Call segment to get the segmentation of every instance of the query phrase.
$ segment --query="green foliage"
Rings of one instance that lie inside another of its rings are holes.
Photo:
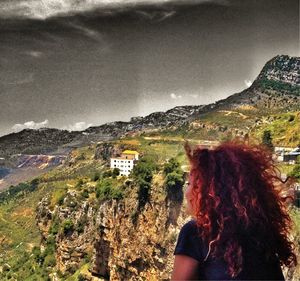
[[[177,170],[178,171],[174,171],[168,174],[167,173],[166,180],[166,185],[167,189],[172,190],[170,191],[175,190],[182,187],[184,183],[183,172],[181,172]]]
[[[272,121],[269,123],[263,123],[253,130],[251,137],[261,138],[263,131],[268,130],[271,132],[272,138],[272,144],[279,146],[287,146],[296,147],[300,140],[300,135],[299,126],[300,118],[299,111],[294,112],[275,114],[270,116]],[[293,121],[289,121],[293,119]]]
[[[96,187],[96,197],[100,199],[107,199],[107,196],[108,198],[111,192],[112,186],[113,183],[112,180],[108,178],[105,178],[99,182]]]
[[[134,167],[130,175],[134,178],[137,183],[139,187],[138,194],[138,199],[139,203],[138,208],[139,210],[143,208],[147,202],[148,202],[150,193],[152,178],[153,178],[153,174],[158,168],[157,164],[155,164],[154,159],[150,157],[142,157]]]
[[[293,177],[299,180],[300,180],[300,164],[296,164],[293,169],[289,174],[288,172],[288,176]],[[298,190],[295,191],[295,196],[294,205],[299,208],[300,208],[300,191]]]
[[[46,246],[44,251],[43,254],[45,256],[49,255],[54,254],[56,247],[55,236],[51,234],[50,234],[47,239],[46,242]]]
[[[96,181],[98,181],[100,177],[100,173],[99,172],[95,172],[91,179],[91,180],[95,182]]]
[[[148,182],[142,179],[139,179],[138,183],[139,185],[138,197],[139,205],[139,209],[140,209],[145,206],[149,199],[151,187],[151,182]]]
[[[54,267],[56,264],[56,260],[54,255],[49,255],[47,257],[46,255],[44,262],[44,264],[47,268],[48,266],[50,267]]]
[[[4,202],[12,199],[18,197],[24,196],[26,193],[31,192],[32,192],[37,189],[39,182],[39,180],[38,179],[34,179],[29,183],[21,183],[15,186],[11,186],[6,190],[0,193],[0,204]]]
[[[142,157],[133,168],[131,173],[132,177],[139,180],[140,179],[142,179],[147,182],[151,182],[152,180],[153,174],[158,168],[157,163],[156,165],[154,161],[152,158],[148,157]]]
[[[104,178],[108,178],[112,176],[112,171],[110,170],[108,170],[104,172],[102,177]]]
[[[76,160],[77,160],[81,161],[86,159],[86,157],[85,153],[81,152],[83,153],[79,153],[81,154],[77,157],[76,156]]]
[[[89,193],[87,189],[86,188],[81,192],[81,196],[85,198],[89,198]]]
[[[296,164],[293,169],[288,175],[297,179],[300,180],[300,164]]]
[[[265,130],[263,133],[262,140],[262,144],[268,148],[268,149],[273,150],[274,146],[273,147],[271,132],[270,130]]]
[[[266,89],[273,90],[281,92],[288,92],[289,94],[298,95],[296,96],[300,95],[300,88],[298,85],[294,85],[280,81],[270,80],[265,78],[265,79],[260,80],[259,82],[262,87]]]
[[[88,222],[87,216],[85,213],[78,221],[76,227],[76,229],[79,234],[84,232],[84,228],[85,226]]]
[[[115,178],[119,175],[120,175],[120,170],[118,168],[114,168],[112,172],[112,177]]]
[[[124,193],[119,189],[117,188],[113,188],[111,195],[111,198],[114,199],[122,199],[124,197]]]
[[[39,187],[34,189],[32,192],[24,191],[26,192],[17,193],[17,196],[11,200],[5,202],[5,204],[0,204],[0,237],[8,237],[10,242],[8,243],[0,243],[0,253],[2,253],[2,260],[0,260],[0,267],[3,263],[3,261],[11,266],[11,270],[8,272],[0,272],[0,280],[24,280],[29,281],[38,280],[50,280],[48,276],[50,269],[43,265],[45,257],[44,252],[49,253],[56,246],[46,241],[45,250],[42,254],[38,246],[41,238],[40,233],[35,220],[35,210],[38,203],[45,195],[54,191],[53,187],[53,183],[46,184],[39,181]],[[34,245],[32,251],[29,250],[28,245]],[[35,180],[31,183],[37,184],[37,180]],[[7,273],[10,273],[10,279],[8,279]]]
[[[81,274],[79,274],[77,278],[78,281],[85,281],[86,280],[84,276]]]
[[[171,158],[164,166],[164,169],[163,170],[165,175],[166,175],[173,172],[174,171],[178,169],[179,169],[180,165],[180,164],[175,158]]]
[[[63,230],[64,234],[67,234],[74,231],[74,224],[72,220],[70,219],[66,219],[63,224]]]
[[[124,195],[121,189],[113,185],[116,185],[116,183],[114,179],[108,178],[104,178],[97,184],[96,189],[96,197],[100,200],[118,199],[122,199]]]
[[[174,158],[172,158],[165,164],[164,168],[165,180],[165,185],[167,193],[167,198],[173,201],[179,202],[182,203],[183,199],[183,193],[182,188],[184,184],[185,179],[184,178],[184,173],[180,167],[180,163]]]
[[[64,194],[60,195],[60,197],[58,199],[57,204],[60,206],[62,206],[64,202],[65,194]]]
[[[50,228],[49,231],[50,234],[55,235],[58,233],[60,228],[59,229],[59,225],[58,218],[57,220],[56,218],[52,220],[52,223]]]
[[[44,262],[44,258],[41,252],[40,247],[34,246],[32,250],[32,254],[34,258],[35,261],[40,265]]]
[[[77,188],[81,187],[84,183],[83,180],[84,179],[79,179],[76,185]]]

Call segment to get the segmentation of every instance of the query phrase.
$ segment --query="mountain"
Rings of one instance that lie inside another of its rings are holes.
[[[295,110],[300,108],[300,57],[292,57],[285,55],[278,55],[267,62],[258,76],[250,87],[239,93],[234,94],[225,99],[220,100],[215,103],[207,105],[202,109],[200,113],[214,112],[218,110],[227,109],[227,110],[240,109],[258,109],[265,115],[274,112],[284,112],[287,110]],[[194,114],[192,117],[196,117]]]
[[[26,129],[18,133],[13,133],[0,138],[0,157],[6,157],[11,155],[20,153],[24,154],[28,153],[33,154],[54,153],[59,147],[74,147],[86,144],[92,141],[106,140],[119,137],[127,133],[147,130],[164,129],[173,126],[178,126],[194,120],[201,119],[201,115],[211,113],[222,110],[240,110],[250,112],[250,109],[254,110],[256,117],[273,113],[283,112],[300,109],[300,57],[290,57],[286,55],[279,55],[268,61],[256,79],[250,87],[239,93],[233,94],[227,98],[208,105],[178,106],[165,112],[155,112],[144,117],[132,117],[129,122],[116,121],[97,126],[91,127],[81,132],[71,132],[63,130],[43,128],[44,129],[32,130]]]
[[[272,117],[271,115],[300,110],[300,58],[283,55],[279,55],[267,62],[251,86],[243,91],[232,95],[224,99],[208,105],[178,106],[164,112],[155,112],[143,117],[132,117],[129,122],[116,121],[97,126],[90,127],[83,131],[75,131],[71,132],[64,130],[45,128],[34,130],[27,129],[20,132],[7,135],[0,138],[0,163],[2,177],[9,173],[7,168],[16,168],[19,154],[24,155],[45,154],[65,156],[75,147],[79,147],[101,141],[106,141],[119,138],[123,136],[134,135],[144,133],[152,136],[159,135],[166,135],[170,136],[180,134],[188,138],[198,138],[212,140],[224,140],[239,136],[245,136],[251,133],[254,138],[259,138],[260,132],[256,129],[278,117]],[[297,136],[293,141],[292,145],[299,141]],[[286,138],[284,145],[292,138]],[[283,136],[275,140],[279,142]]]
[[[7,135],[0,138],[0,157],[4,158],[16,154],[59,154],[57,153],[65,154],[72,148],[88,144],[94,141],[107,140],[119,137],[129,132],[165,128],[172,125],[176,125],[180,124],[190,116],[200,111],[203,106],[179,106],[165,112],[158,112],[152,113],[145,117],[135,117],[131,118],[130,122],[125,122],[119,121],[107,123],[100,126],[90,127],[83,131],[75,131],[71,132],[64,130],[45,128],[35,130],[31,129],[25,129],[20,132]]]

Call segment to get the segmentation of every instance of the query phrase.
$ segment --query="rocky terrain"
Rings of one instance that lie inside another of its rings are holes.
[[[63,163],[66,158],[66,155],[33,155],[22,154],[18,155],[12,155],[10,158],[10,163],[13,163],[13,165],[11,164],[10,168],[2,168],[2,174],[0,174],[0,190],[8,187],[12,185],[16,185],[21,182],[26,181],[38,176]]]
[[[36,207],[36,222],[41,235],[41,248],[46,252],[50,252],[49,245],[55,249],[54,255],[55,259],[55,270],[61,276],[72,273],[81,268],[85,261],[89,263],[88,269],[80,272],[85,280],[102,280],[102,278],[112,280],[169,280],[173,263],[173,253],[177,237],[181,226],[189,219],[185,213],[185,208],[182,201],[183,185],[170,195],[166,190],[164,173],[160,170],[153,174],[149,197],[143,206],[139,206],[139,184],[132,178],[124,178],[119,180],[121,184],[120,188],[125,195],[119,199],[108,199],[100,200],[94,195],[97,190],[97,182],[83,180],[75,185],[65,184],[64,190],[58,202],[54,201],[55,196],[52,191],[45,195]],[[105,142],[97,146],[92,157],[102,164],[108,163],[110,156],[123,150],[123,145],[114,145]],[[72,166],[77,165],[76,155],[68,157],[64,163],[65,167],[60,168],[66,173]],[[86,196],[81,196],[84,189]]]
[[[47,197],[40,202],[37,211],[37,222],[43,234],[42,241],[46,242],[49,236],[49,230],[54,218],[61,222],[67,218],[72,220],[77,227],[84,220],[83,228],[79,234],[77,230],[55,236],[57,269],[64,273],[80,266],[85,257],[92,253],[91,262],[89,273],[85,275],[86,280],[92,280],[92,276],[101,277],[112,280],[169,280],[173,262],[173,252],[180,227],[187,218],[180,215],[176,224],[168,223],[171,208],[167,203],[151,200],[145,207],[138,217],[138,222],[135,226],[132,220],[132,215],[135,209],[136,202],[133,198],[122,201],[114,200],[105,202],[98,207],[86,201],[81,201],[76,211],[65,207],[57,207],[52,211],[48,209]],[[69,199],[76,201],[76,195],[68,193]]]

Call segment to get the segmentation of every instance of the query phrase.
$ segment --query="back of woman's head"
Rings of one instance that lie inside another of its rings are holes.
[[[193,149],[186,142],[185,149],[191,165],[189,179],[192,190],[192,204],[201,237],[209,243],[210,253],[213,257],[223,257],[228,266],[228,273],[234,278],[243,268],[243,253],[242,240],[251,239],[253,246],[262,250],[267,258],[277,256],[281,264],[289,266],[296,264],[296,257],[293,252],[292,243],[288,238],[291,225],[291,221],[285,206],[285,201],[280,192],[281,179],[272,159],[271,153],[259,146],[251,146],[231,142],[222,144],[211,150],[199,146]]]

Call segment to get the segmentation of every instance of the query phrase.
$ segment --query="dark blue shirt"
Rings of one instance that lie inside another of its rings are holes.
[[[186,255],[191,257],[199,262],[199,280],[285,280],[277,257],[275,256],[272,261],[267,261],[262,252],[260,252],[250,245],[249,247],[243,248],[243,269],[236,278],[232,278],[226,273],[227,265],[223,259],[218,259],[218,260],[211,258],[209,254],[206,260],[205,259],[208,253],[208,247],[202,240],[198,233],[196,223],[193,219],[183,226],[180,232],[174,254],[177,255]],[[244,241],[243,245],[247,245],[247,241]]]

